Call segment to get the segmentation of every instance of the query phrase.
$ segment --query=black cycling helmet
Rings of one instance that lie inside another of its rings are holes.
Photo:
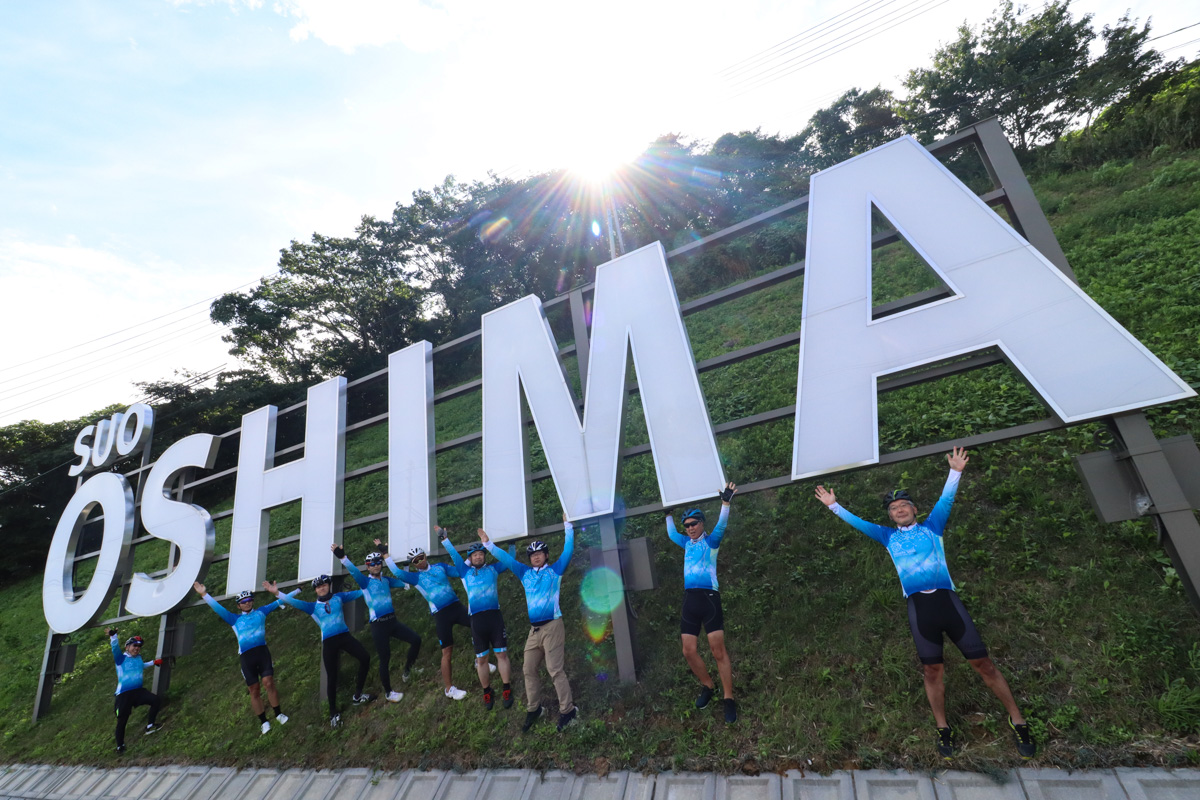
[[[239,604],[253,599],[253,592],[246,590],[248,591],[243,591],[237,596],[236,601]]]
[[[315,588],[320,585],[327,584],[331,584],[332,580],[329,575],[322,574],[312,579],[311,586]]]
[[[899,489],[888,492],[885,496],[883,502],[885,510],[890,507],[891,503],[898,501],[905,501],[916,506],[906,489]]]
[[[142,647],[144,645],[144,641],[142,637],[137,635],[135,635],[126,640],[125,647],[134,646]]]
[[[533,554],[539,552],[546,553],[548,554],[549,549],[547,544],[544,541],[536,540],[527,545],[527,554],[531,556]]]
[[[693,518],[700,520],[701,522],[705,522],[706,518],[704,513],[699,507],[686,511],[683,517],[684,522],[688,519]]]
[[[469,559],[473,554],[477,552],[482,552],[486,550],[483,544],[478,542],[472,544],[466,549],[466,554]]]

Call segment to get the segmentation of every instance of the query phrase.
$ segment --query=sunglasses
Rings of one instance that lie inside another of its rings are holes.
[[[684,523],[684,527],[688,528],[698,527],[704,524],[699,521],[688,521]]]
[[[381,566],[384,562],[381,560],[373,560],[371,561],[367,561],[366,564],[368,566]]]

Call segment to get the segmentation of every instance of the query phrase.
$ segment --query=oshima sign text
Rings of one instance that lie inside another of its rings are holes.
[[[1044,258],[920,145],[906,136],[820,173],[811,180],[792,475],[797,480],[879,461],[876,383],[881,376],[982,349],[998,347],[1064,421],[1073,422],[1193,396],[1195,392]],[[632,354],[663,504],[686,504],[713,496],[726,480],[663,248],[656,242],[597,269],[583,417],[581,421],[540,301],[532,295],[485,314],[482,320],[483,522],[494,540],[518,538],[531,529],[530,477],[520,399],[523,386],[562,506],[572,521],[614,513],[628,353]],[[308,389],[304,458],[274,466],[276,408],[264,407],[242,417],[226,594],[254,588],[265,578],[269,509],[298,499],[302,504],[297,580],[335,571],[329,544],[341,538],[347,380],[338,376]],[[51,545],[42,589],[46,619],[53,630],[65,634],[99,620],[129,559],[136,506],[126,477],[107,471],[85,481],[62,514]],[[389,356],[388,526],[393,551],[429,544],[436,517],[432,347],[424,340]],[[194,580],[204,576],[214,552],[214,524],[205,509],[169,498],[170,481],[183,469],[213,467],[220,441],[215,435],[195,434],[171,445],[149,471],[140,508],[145,531],[179,547],[180,561],[164,578],[133,575],[124,610],[139,617],[166,613],[182,605]],[[871,208],[879,209],[937,273],[951,292],[945,299],[879,319],[871,319]],[[153,424],[151,409],[134,407],[124,416],[80,432],[78,471],[99,467],[138,448]],[[98,503],[104,514],[102,543],[90,585],[80,597],[73,596],[72,559],[83,522]]]

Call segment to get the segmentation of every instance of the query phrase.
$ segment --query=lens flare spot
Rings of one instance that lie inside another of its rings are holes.
[[[593,236],[598,237],[601,235],[601,227],[599,221],[593,220],[591,227],[592,232]]]
[[[481,241],[488,244],[495,243],[504,237],[512,229],[512,224],[508,217],[504,216],[488,221],[481,225],[479,231],[479,237]]]
[[[588,609],[598,614],[609,615],[622,602],[624,595],[624,588],[620,575],[613,570],[606,567],[598,567],[589,571],[584,577],[581,584],[581,598]]]

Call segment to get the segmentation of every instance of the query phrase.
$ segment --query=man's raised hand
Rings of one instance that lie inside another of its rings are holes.
[[[951,454],[947,454],[947,460],[951,469],[960,472],[964,470],[969,460],[965,448],[959,447],[955,447]]]
[[[435,526],[434,530],[437,535],[439,542],[446,540],[448,537],[448,531],[444,528],[437,526]]]
[[[836,503],[836,497],[834,493],[828,490],[822,485],[818,485],[816,488],[815,495],[818,500],[828,507]]]
[[[737,487],[735,483],[729,482],[720,494],[720,499],[724,505],[729,505],[733,495],[737,492]]]
[[[387,546],[383,543],[381,539],[375,538],[373,542],[380,550],[381,554],[385,556],[388,554],[388,550]]]
[[[193,583],[193,587],[198,595],[203,596],[207,593],[204,585],[197,581]]]
[[[276,596],[279,592],[277,582],[265,580],[262,583],[263,589]]]
[[[480,528],[476,530],[481,542],[487,544],[490,540],[488,536],[484,529]]]

